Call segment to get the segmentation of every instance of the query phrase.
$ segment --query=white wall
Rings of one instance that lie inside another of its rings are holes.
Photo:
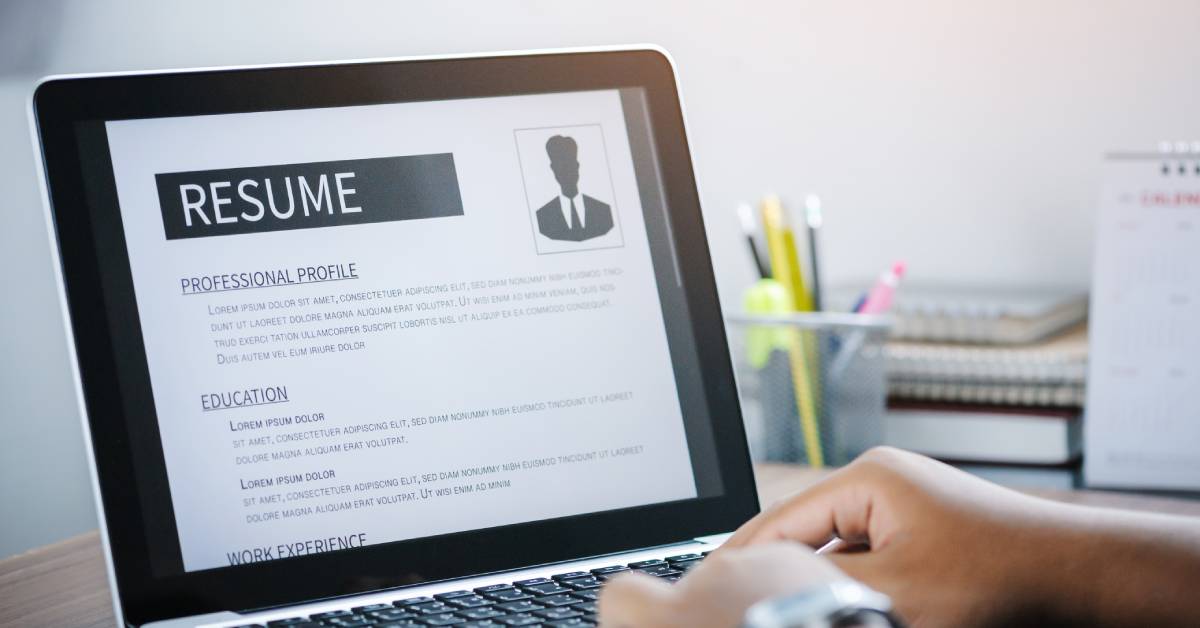
[[[48,73],[292,61],[655,41],[671,50],[678,62],[719,284],[724,302],[734,305],[752,273],[732,214],[733,205],[770,189],[793,198],[815,190],[826,200],[825,269],[832,283],[872,276],[893,258],[907,258],[913,277],[948,281],[1087,285],[1098,158],[1108,148],[1152,147],[1159,138],[1200,138],[1200,2],[1134,0],[838,2],[739,2],[615,0],[588,3],[545,0],[405,2],[227,1],[194,2],[68,2],[41,69]],[[0,555],[92,527],[58,314],[50,288],[49,254],[35,197],[21,101],[32,80],[9,76],[0,95],[0,178],[11,219],[0,235],[0,348],[0,491],[5,517],[0,517]],[[0,36],[22,25],[0,25]]]

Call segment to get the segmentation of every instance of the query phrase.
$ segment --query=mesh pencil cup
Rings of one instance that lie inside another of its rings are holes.
[[[817,466],[841,466],[871,447],[882,443],[887,390],[884,345],[892,324],[890,317],[832,313],[800,313],[783,315],[735,315],[726,318],[750,449],[755,461],[796,462]]]

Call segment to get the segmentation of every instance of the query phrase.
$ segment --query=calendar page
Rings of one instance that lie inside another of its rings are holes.
[[[1085,424],[1085,480],[1092,486],[1200,490],[1200,304],[1200,153],[1176,154],[1121,154],[1108,157],[1105,186],[1100,203],[1091,303],[1091,351]]]

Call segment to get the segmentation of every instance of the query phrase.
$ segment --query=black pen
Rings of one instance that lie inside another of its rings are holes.
[[[821,205],[820,197],[810,193],[805,200],[805,221],[807,228],[811,275],[811,287],[813,310],[817,312],[822,311],[822,292],[818,262],[817,233],[822,224]]]
[[[761,254],[755,238],[756,229],[753,214],[753,208],[747,203],[740,203],[737,208],[738,215],[751,255],[753,259],[760,278],[767,278],[771,277],[771,273],[767,263],[764,260]]]

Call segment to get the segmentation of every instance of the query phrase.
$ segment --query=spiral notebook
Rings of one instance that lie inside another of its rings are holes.
[[[1088,333],[1086,325],[1080,324],[1066,332],[1040,343],[1017,347],[900,341],[889,341],[885,349],[888,374],[889,396],[894,398],[967,403],[1052,407],[1080,407],[1084,404],[1088,354]]]
[[[1082,290],[1067,288],[1044,288],[1036,289],[992,288],[986,289],[907,285],[899,293],[892,314],[897,318],[892,338],[904,340],[1004,345],[1022,345],[1042,341],[1078,324],[1087,317],[1088,295]]]
[[[945,284],[926,284],[907,282],[897,291],[896,300],[889,313],[895,321],[890,337],[903,341],[1011,346],[1031,345],[1056,336],[1086,320],[1088,311],[1088,293],[1076,287],[1046,287],[960,286]],[[830,289],[828,297],[833,309],[849,310],[861,295],[861,285],[844,285]]]

